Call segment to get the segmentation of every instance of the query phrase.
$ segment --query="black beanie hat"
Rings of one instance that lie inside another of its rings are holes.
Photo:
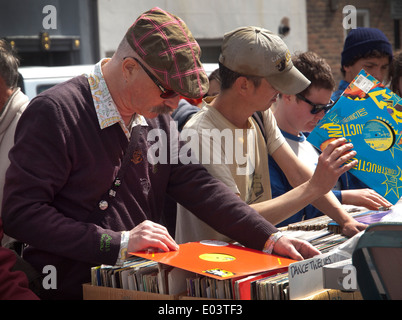
[[[357,56],[365,55],[365,54],[375,50],[388,55],[392,58],[393,54],[391,45],[387,38],[381,30],[374,28],[357,28],[351,30],[345,40],[343,51],[341,55],[341,66],[347,65]]]

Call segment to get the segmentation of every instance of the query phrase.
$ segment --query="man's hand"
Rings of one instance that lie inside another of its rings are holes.
[[[381,207],[390,207],[393,205],[383,197],[373,190],[368,188],[363,189],[358,189],[342,190],[341,195],[342,193],[342,203],[352,205],[365,207],[371,210],[377,210]]]
[[[360,223],[353,218],[352,217],[350,221],[343,224],[341,230],[342,234],[348,237],[351,237],[364,230],[368,227],[366,226],[368,225]]]
[[[170,235],[165,227],[163,226],[148,220],[146,220],[132,229],[129,233],[128,252],[129,253],[148,249],[156,251],[160,250],[163,251],[174,251],[179,249],[179,247],[172,237]]]
[[[323,151],[319,157],[317,166],[311,180],[310,178],[311,185],[319,189],[322,194],[329,192],[335,185],[342,174],[352,168],[357,164],[357,160],[352,160],[356,153],[354,150],[350,150],[354,147],[351,143],[346,143],[346,138],[339,138],[329,143],[327,147]]]
[[[310,258],[321,253],[309,243],[306,241],[293,238],[289,238],[285,236],[283,236],[278,239],[273,248],[273,253],[283,256],[288,257],[295,260],[301,260]]]

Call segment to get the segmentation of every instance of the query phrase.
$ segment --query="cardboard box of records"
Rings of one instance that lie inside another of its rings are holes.
[[[297,300],[322,287],[322,276],[317,286],[311,287],[310,278],[306,287],[305,274],[298,274],[303,266],[299,266],[296,261],[231,244],[211,241],[180,245],[178,252],[162,253],[141,253],[133,256],[121,266],[112,266],[104,265],[91,268],[92,282],[83,286],[84,299],[89,300],[101,299],[106,300],[120,299],[153,300],[225,299],[236,300],[284,300],[293,299],[290,291]],[[346,239],[340,235],[334,235],[326,230],[319,231],[298,231],[322,252],[331,249]],[[319,261],[321,267],[327,263]],[[317,268],[316,272],[322,272],[321,268]],[[292,280],[296,285],[291,288]]]
[[[91,283],[83,284],[83,300],[177,300],[180,294],[185,294],[186,289],[185,282],[178,280],[187,274],[181,270],[172,268],[143,258],[134,257],[131,259],[127,260],[125,264],[121,266],[115,266],[103,265],[91,268]],[[170,292],[166,290],[170,287]]]
[[[83,295],[86,300],[102,299],[106,300],[117,299],[134,299],[138,300],[161,299],[228,299],[251,300],[251,281],[278,274],[287,271],[288,265],[295,261],[281,256],[269,255],[259,251],[232,244],[207,240],[209,241],[182,244],[177,252],[144,253],[136,253],[121,266],[100,265],[91,269],[91,284],[83,284]]]
[[[231,244],[207,240],[202,242],[181,245],[179,252],[161,253],[145,253],[133,256],[122,266],[110,266],[104,265],[91,268],[92,279],[91,283],[83,285],[84,299],[90,300],[97,299],[109,300],[116,299],[157,300],[225,299],[236,300],[302,300],[306,299],[337,300],[356,300],[362,298],[357,288],[351,292],[347,292],[338,286],[334,286],[330,281],[339,283],[339,272],[343,272],[344,264],[351,264],[333,250],[343,245],[348,238],[329,229],[328,220],[322,226],[319,222],[322,217],[318,217],[281,230],[287,235],[308,241],[320,251],[322,255],[303,261],[298,262]],[[315,228],[305,227],[305,223],[316,226]],[[368,212],[375,215],[379,212]]]

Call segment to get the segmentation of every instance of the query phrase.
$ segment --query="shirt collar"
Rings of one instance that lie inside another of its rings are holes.
[[[281,129],[279,130],[281,131],[283,136],[288,139],[299,142],[304,142],[306,140],[306,136],[302,133],[304,132],[299,132],[299,136],[296,136],[285,131]]]
[[[108,62],[111,58],[106,58],[98,62],[94,67],[91,73],[87,74],[88,81],[90,86],[91,92],[97,115],[100,128],[103,129],[115,124],[119,123],[127,137],[130,138],[130,131],[133,126],[138,125],[147,126],[147,122],[143,116],[136,114],[129,128],[127,128],[113,100],[108,88],[102,72],[102,65]]]

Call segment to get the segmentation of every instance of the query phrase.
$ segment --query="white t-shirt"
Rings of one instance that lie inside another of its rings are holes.
[[[307,165],[314,171],[318,162],[319,153],[311,143],[306,140],[306,136],[301,132],[299,136],[295,136],[286,132],[282,131],[284,137],[293,151],[300,160]]]
[[[284,137],[288,143],[291,148],[299,159],[305,164],[310,167],[313,172],[315,171],[320,153],[311,143],[306,140],[306,136],[301,132],[299,136],[295,136],[284,131],[281,131]],[[334,186],[333,190],[340,190],[340,184],[339,180],[335,186]]]

